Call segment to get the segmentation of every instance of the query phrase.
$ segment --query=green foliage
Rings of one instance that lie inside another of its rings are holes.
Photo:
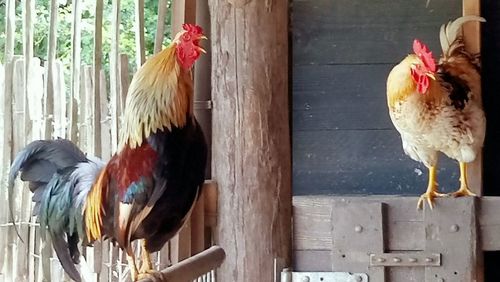
[[[72,8],[72,0],[58,0],[57,49],[56,57],[67,67],[71,65],[71,60]],[[134,29],[135,7],[134,0],[121,0],[120,52],[128,55],[130,60],[130,69],[135,69],[135,34]],[[34,55],[43,61],[47,59],[48,38],[50,15],[50,0],[37,0],[35,9],[34,26]],[[81,0],[82,10],[81,29],[82,27],[81,44],[82,50],[81,54],[82,64],[91,65],[93,60],[95,0]],[[153,52],[158,4],[158,0],[145,0],[145,45],[146,57]],[[109,67],[109,55],[111,43],[111,19],[112,15],[111,0],[104,0],[103,39],[103,66],[106,71]],[[15,54],[22,54],[22,1],[16,1],[16,23],[15,46]],[[3,62],[6,37],[5,32],[5,0],[0,0],[0,46],[0,62]],[[167,45],[170,37],[170,13],[167,13],[165,36]]]

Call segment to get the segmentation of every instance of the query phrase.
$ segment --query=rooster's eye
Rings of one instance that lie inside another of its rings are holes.
[[[183,40],[186,41],[190,41],[191,40],[191,36],[187,33],[186,32],[183,36]]]

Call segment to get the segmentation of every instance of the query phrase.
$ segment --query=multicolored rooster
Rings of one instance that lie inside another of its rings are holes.
[[[436,180],[438,153],[441,152],[460,163],[460,188],[451,196],[475,196],[469,189],[467,179],[467,163],[474,161],[482,148],[485,136],[485,116],[482,109],[480,68],[477,56],[472,55],[465,50],[461,34],[461,27],[465,22],[472,21],[485,22],[483,18],[475,16],[466,16],[442,26],[440,33],[440,41],[443,53],[437,66],[432,54],[426,46],[418,40],[414,41],[413,48],[414,54],[410,54],[401,62],[392,69],[387,80],[387,95],[390,118],[401,135],[404,152],[413,159],[424,163],[429,170],[429,180],[427,190],[419,199],[417,206],[421,208],[425,199],[432,209],[434,197],[446,196],[438,192]]]
[[[199,45],[200,39],[206,39],[201,28],[195,25],[185,24],[168,47],[148,60],[136,73],[131,83],[126,101],[120,146],[117,152],[107,164],[95,158],[87,157],[69,140],[37,141],[31,143],[18,153],[11,167],[9,179],[9,195],[11,195],[17,175],[21,171],[21,179],[28,182],[36,203],[33,213],[38,216],[43,233],[49,235],[62,266],[73,280],[80,281],[81,277],[75,265],[80,261],[79,243],[90,245],[96,240],[108,238],[117,243],[126,252],[133,281],[154,271],[148,254],[160,250],[165,243],[176,234],[186,220],[199,194],[203,183],[207,154],[207,146],[201,129],[193,114],[193,89],[191,69],[196,60],[204,50]],[[138,270],[131,242],[142,238],[142,267]]]

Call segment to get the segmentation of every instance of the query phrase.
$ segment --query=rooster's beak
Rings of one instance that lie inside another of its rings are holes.
[[[208,38],[206,36],[202,35],[199,37],[199,40],[208,40]],[[205,50],[202,48],[198,46],[198,50],[203,53],[205,54],[207,53],[206,50]]]
[[[431,78],[432,80],[436,80],[436,79],[433,73],[427,73],[427,76]]]

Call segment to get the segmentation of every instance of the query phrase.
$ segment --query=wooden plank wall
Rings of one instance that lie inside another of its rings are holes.
[[[391,68],[411,51],[412,42],[415,37],[428,44],[435,54],[439,53],[439,28],[441,24],[462,15],[462,0],[449,1],[391,0],[372,1],[350,0],[329,1],[325,0],[294,1],[292,14],[293,38],[293,183],[294,195],[318,194],[420,194],[426,186],[427,174],[426,168],[403,154],[400,138],[389,119],[386,103],[386,78]],[[443,157],[440,166],[440,188],[446,191],[454,190],[458,185],[458,164]]]
[[[112,12],[110,68],[109,78],[102,68],[103,64],[102,43],[104,39],[102,31],[104,6],[109,2],[97,1],[95,8],[95,23],[96,29],[94,45],[84,48],[93,48],[94,58],[92,66],[81,65],[81,0],[73,1],[73,20],[71,41],[72,51],[72,66],[63,66],[56,56],[57,44],[56,24],[58,20],[57,1],[52,1],[48,55],[48,62],[42,62],[37,58],[33,58],[33,27],[36,21],[32,15],[36,6],[33,0],[24,2],[23,31],[16,30],[14,23],[14,7],[21,4],[14,0],[7,0],[6,61],[0,64],[0,136],[4,138],[0,142],[1,165],[0,182],[3,188],[12,157],[28,142],[42,138],[69,138],[85,152],[108,160],[116,149],[119,136],[119,117],[123,112],[130,77],[129,58],[124,54],[120,54],[119,43],[119,24],[124,20],[136,20],[137,64],[141,64],[145,61],[144,38],[144,1],[136,1],[136,19],[120,19],[120,0],[112,1]],[[14,217],[18,225],[24,245],[14,231],[9,215],[6,189],[0,189],[0,281],[41,281],[43,277],[48,281],[62,281],[66,278],[50,246],[41,244],[38,226],[31,214],[31,193],[19,183],[14,196]],[[212,233],[216,223],[217,192],[216,182],[208,181],[193,212],[192,218],[175,238],[153,257],[154,267],[161,269],[197,253],[212,245]],[[84,250],[90,270],[91,279],[97,281],[121,281],[128,276],[128,266],[123,252],[106,241]],[[195,15],[195,1],[179,1],[176,8],[183,10],[182,15],[173,15],[180,25],[188,11]],[[173,9],[167,9],[169,1],[161,1],[158,31],[163,39],[167,11],[171,13]],[[26,43],[21,55],[14,55],[14,35],[21,32]],[[198,79],[206,81],[201,68],[205,68],[204,74],[210,75],[209,62],[198,66]],[[203,11],[197,11],[206,23],[208,8],[205,2]],[[210,90],[204,90],[202,97],[210,102]],[[198,278],[213,281],[213,272]],[[162,41],[157,40],[155,48],[158,52],[162,47]],[[70,78],[71,85],[65,86],[65,78]],[[41,263],[50,256],[49,264]],[[42,269],[51,269],[43,275]],[[187,21],[195,22],[194,16]]]
[[[500,39],[500,1],[492,0],[482,0],[481,3],[482,8],[481,13],[488,21],[482,25],[482,70],[483,98],[484,106],[488,120],[487,125],[487,132],[483,154],[483,172],[484,194],[492,196],[500,196],[500,190],[497,185],[500,181],[499,165],[500,161],[500,152],[497,145],[500,144],[500,124],[494,121],[500,120],[500,98],[497,93],[500,93],[500,85],[497,81],[498,75],[500,71]],[[500,261],[500,252],[495,251],[493,252],[485,252],[485,281],[500,281],[500,269],[497,262]]]

